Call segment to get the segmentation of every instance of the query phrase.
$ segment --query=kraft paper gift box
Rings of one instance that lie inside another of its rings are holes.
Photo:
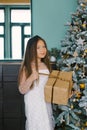
[[[49,78],[45,87],[44,91],[47,102],[51,102],[52,94],[52,89],[54,88],[52,88],[54,85],[56,81],[57,77],[59,73],[59,71],[58,70],[54,70],[50,73]]]
[[[49,80],[48,80],[44,90],[45,96],[45,101],[48,102],[52,103],[57,104],[67,105],[69,97],[69,90],[70,92],[69,87],[69,82],[58,79],[56,81],[56,78],[49,78]]]
[[[68,71],[62,71],[54,70],[50,73],[49,77],[53,77],[56,78],[56,77],[60,79],[65,81],[69,81],[70,85],[70,88],[72,88],[73,82],[72,83],[72,78],[73,72],[72,71],[66,72]]]
[[[69,81],[70,88],[72,89],[73,82],[72,79],[73,72],[72,71],[66,72],[68,71],[60,71],[59,76],[58,74],[58,78],[65,81]]]
[[[70,91],[69,82],[58,79],[57,80],[53,88],[53,93],[52,97],[53,95],[52,99],[53,97],[52,102],[55,104],[67,105],[69,97]]]
[[[58,70],[54,70],[50,73],[49,77],[56,78],[58,77],[59,73],[59,71]]]
[[[58,104],[67,105],[67,104],[69,97],[71,90],[70,92],[72,85],[71,87],[70,82],[72,82],[72,75],[71,71],[70,73],[68,73],[68,79],[67,76],[66,77],[67,73],[65,71],[61,73],[60,71],[54,70],[53,70],[49,76],[49,78],[47,82],[44,90],[45,98],[46,102],[55,103],[53,104]],[[63,77],[62,75],[63,73]]]
[[[71,91],[73,84],[72,78],[73,72],[72,71],[66,72],[68,71],[62,71],[54,70],[50,73],[49,77],[52,77],[57,78],[62,80],[67,81],[69,82],[70,90]]]
[[[51,103],[52,101],[51,102],[52,98],[53,87],[56,81],[56,78],[49,78],[49,80],[48,80],[44,89],[45,99],[46,101]]]

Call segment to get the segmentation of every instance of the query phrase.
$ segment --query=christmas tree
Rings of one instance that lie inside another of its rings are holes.
[[[71,14],[71,22],[67,22],[67,24],[65,25],[69,26],[64,40],[61,41],[61,58],[62,59],[58,60],[58,65],[57,63],[58,69],[59,69],[63,71],[72,71],[73,73],[73,82],[72,95],[69,99],[69,101],[67,105],[55,105],[53,106],[54,112],[54,116],[56,124],[56,129],[61,130],[87,130],[87,0],[78,0],[78,6],[76,10],[76,12]]]

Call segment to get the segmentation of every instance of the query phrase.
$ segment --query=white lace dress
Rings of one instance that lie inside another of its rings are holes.
[[[39,75],[39,82],[34,82],[34,86],[32,90],[30,90],[27,94],[26,93],[24,97],[25,107],[26,123],[25,129],[28,130],[54,130],[54,124],[52,118],[53,118],[52,114],[52,110],[51,105],[50,103],[46,103],[44,99],[44,87],[47,81],[48,77],[49,76],[43,75]],[[48,75],[49,71],[46,69],[42,70],[39,70],[39,72],[43,73],[47,73]]]

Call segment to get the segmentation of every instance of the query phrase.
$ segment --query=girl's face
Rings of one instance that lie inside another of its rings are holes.
[[[43,41],[41,40],[39,40],[37,44],[37,58],[40,59],[45,57],[46,56],[47,50],[45,45]]]

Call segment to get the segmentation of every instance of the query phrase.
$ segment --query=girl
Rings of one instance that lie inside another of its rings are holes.
[[[26,121],[26,130],[53,130],[54,128],[53,129],[52,112],[51,105],[50,103],[46,103],[44,99],[44,88],[48,78],[48,77],[49,76],[44,74],[49,74],[51,70],[49,60],[47,48],[46,42],[42,38],[38,36],[34,36],[28,41],[26,49],[25,56],[20,69],[19,78],[19,90],[21,94],[24,94],[25,109]]]

